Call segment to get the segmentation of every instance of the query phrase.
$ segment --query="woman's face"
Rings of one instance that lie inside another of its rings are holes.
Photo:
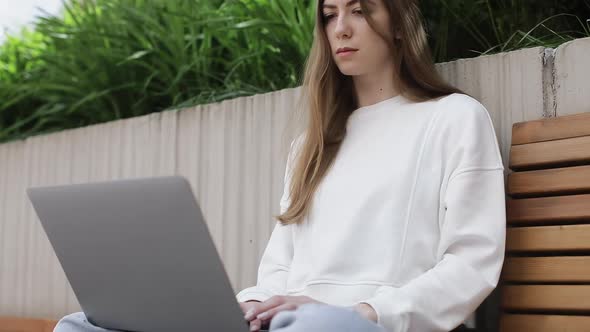
[[[369,13],[363,13],[359,0],[324,0],[322,11],[324,18],[324,26],[331,50],[332,56],[340,71],[345,75],[355,76],[367,74],[378,71],[392,64],[392,54],[387,44],[370,26],[364,17]],[[367,4],[371,11],[371,15],[381,31],[390,31],[390,20],[389,15],[382,0],[367,0]],[[342,48],[352,48],[356,51],[342,52],[338,50]]]

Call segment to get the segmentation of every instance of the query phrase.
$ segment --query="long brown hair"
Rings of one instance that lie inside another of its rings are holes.
[[[326,34],[322,9],[324,0],[317,0],[316,14],[313,43],[305,65],[300,103],[305,106],[308,123],[297,147],[297,153],[293,161],[291,174],[288,182],[290,206],[281,215],[275,216],[283,225],[302,223],[309,210],[315,192],[336,156],[346,133],[346,123],[349,116],[358,106],[351,77],[341,73],[333,60],[330,45]],[[424,101],[461,91],[447,84],[439,75],[434,66],[417,0],[382,0],[390,16],[391,24],[389,34],[385,31],[379,31],[376,22],[370,17],[370,10],[365,0],[361,0],[360,4],[369,26],[387,42],[392,52],[395,63],[395,73],[394,82],[400,94],[413,101]],[[388,35],[401,37],[387,38]]]

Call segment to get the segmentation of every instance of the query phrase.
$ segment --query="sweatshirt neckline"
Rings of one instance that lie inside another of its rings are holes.
[[[372,104],[356,108],[351,114],[350,117],[354,117],[359,116],[363,114],[369,113],[374,110],[379,109],[386,105],[389,106],[394,104],[398,104],[403,98],[404,97],[400,94],[397,95]]]

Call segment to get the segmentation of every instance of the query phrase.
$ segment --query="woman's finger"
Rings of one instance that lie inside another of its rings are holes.
[[[250,321],[250,331],[259,331],[262,325],[262,323],[260,319],[252,319],[254,320]]]
[[[258,305],[254,306],[245,314],[244,318],[249,321],[255,319],[257,315],[272,308],[276,307],[284,303],[285,303],[285,297],[281,296],[273,296],[267,300],[258,304]]]
[[[249,305],[245,303],[240,302],[239,305],[244,314],[245,314],[250,306],[251,305]]]
[[[240,307],[244,314],[246,314],[250,308],[255,307],[261,301],[250,300],[252,301],[240,302],[239,303]]]
[[[259,314],[256,318],[263,321],[269,321],[279,312],[287,310],[293,310],[297,309],[297,304],[288,302],[278,306],[272,308]]]

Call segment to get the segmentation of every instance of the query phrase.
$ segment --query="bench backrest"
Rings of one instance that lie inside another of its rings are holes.
[[[590,331],[590,112],[574,115],[517,123],[513,126],[509,166],[514,172],[509,174],[507,182],[507,222],[506,257],[501,279],[501,315],[500,332],[527,331],[543,332],[556,331]]]

